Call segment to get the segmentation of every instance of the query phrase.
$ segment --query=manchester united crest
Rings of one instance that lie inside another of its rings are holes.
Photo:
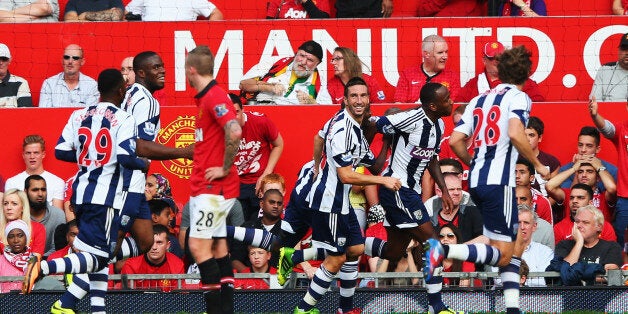
[[[178,148],[187,146],[194,143],[195,117],[191,116],[179,116],[164,127],[162,127],[157,137],[158,142],[164,145]],[[181,158],[177,159],[160,161],[164,169],[182,179],[189,179],[192,172],[192,160]]]

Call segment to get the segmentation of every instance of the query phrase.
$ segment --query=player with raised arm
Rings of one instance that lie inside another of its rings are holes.
[[[528,78],[531,66],[530,52],[522,46],[507,50],[499,56],[498,76],[503,83],[473,99],[466,108],[461,120],[450,137],[450,146],[463,162],[471,167],[469,179],[470,194],[482,212],[484,221],[484,235],[490,239],[490,245],[482,244],[467,244],[441,245],[438,241],[431,239],[426,242],[426,263],[425,270],[427,278],[438,275],[434,272],[445,258],[449,258],[494,266],[498,266],[504,289],[504,299],[507,313],[519,313],[519,270],[521,263],[522,248],[516,248],[515,243],[518,218],[515,194],[515,165],[519,155],[531,161],[537,172],[547,179],[550,171],[537,159],[528,142],[525,131],[531,108],[531,100],[522,90],[523,85]],[[469,136],[473,139],[475,148],[473,157],[467,152],[466,140]]]

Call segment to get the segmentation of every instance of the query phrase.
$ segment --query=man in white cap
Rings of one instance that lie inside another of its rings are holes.
[[[11,62],[11,54],[9,48],[4,44],[0,42],[0,108],[11,107],[33,107],[32,102],[30,89],[28,83],[24,78],[10,74],[8,68]]]
[[[11,1],[0,1],[0,22],[5,23],[45,22],[55,22],[59,21],[59,4],[58,0],[13,0]]]
[[[455,99],[456,102],[468,102],[475,97],[495,87],[501,83],[498,77],[497,64],[496,56],[502,53],[505,49],[502,43],[495,41],[486,43],[483,48],[482,61],[484,65],[484,71],[467,82],[457,95]],[[523,90],[531,99],[533,101],[545,101],[545,97],[541,92],[536,82],[528,78],[524,85]]]

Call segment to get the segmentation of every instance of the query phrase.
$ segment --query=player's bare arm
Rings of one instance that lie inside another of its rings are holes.
[[[338,176],[342,183],[346,184],[357,185],[371,185],[378,184],[382,185],[391,190],[396,191],[401,188],[401,182],[398,178],[377,176],[367,175],[361,174],[354,171],[351,166],[337,168]]]
[[[377,157],[376,156],[375,162],[372,166],[368,167],[369,170],[372,174],[379,175],[381,172],[388,156],[388,151],[390,148],[390,146],[392,138],[390,135],[385,135],[384,134],[383,139],[382,147]]]
[[[451,135],[449,140],[450,146],[453,152],[460,158],[462,162],[469,166],[472,158],[467,149],[466,140],[469,137],[465,134],[454,130]]]
[[[167,146],[151,141],[141,139],[137,139],[137,143],[136,152],[138,156],[144,157],[148,158],[152,160],[168,160],[172,159],[183,158],[192,159],[193,155],[193,145],[181,148],[175,148]]]
[[[324,147],[324,139],[319,136],[318,131],[317,133],[314,137],[313,157],[314,163],[313,169],[315,178],[318,173],[318,172],[322,158],[323,151]]]
[[[205,170],[205,178],[210,184],[213,180],[222,178],[228,175],[239,148],[239,145],[242,134],[242,130],[236,119],[232,119],[226,123],[224,127],[225,135],[225,151],[223,160],[224,160],[222,167],[210,167]]]

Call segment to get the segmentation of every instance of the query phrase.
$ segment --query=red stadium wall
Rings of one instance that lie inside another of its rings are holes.
[[[54,158],[54,148],[62,129],[70,115],[71,109],[3,109],[0,115],[0,123],[5,131],[0,140],[2,166],[0,172],[5,179],[25,169],[21,155],[21,141],[25,135],[37,133],[42,135],[47,143],[47,156],[44,160],[45,168],[64,179],[73,175],[77,169],[76,165],[59,161]],[[266,113],[277,125],[285,141],[285,149],[275,171],[285,176],[288,189],[292,188],[301,165],[312,158],[312,140],[315,133],[337,110],[338,106],[260,106],[244,108]],[[545,134],[541,144],[541,149],[555,155],[563,164],[570,160],[577,147],[577,134],[582,126],[591,124],[585,103],[543,103],[533,105],[532,114],[541,117],[545,124]],[[157,141],[170,146],[188,145],[193,140],[195,107],[163,107],[161,117],[162,129]],[[187,178],[191,170],[191,161],[185,160],[153,161],[150,172],[161,172],[169,178],[173,187],[173,193],[179,202],[186,202],[189,191]],[[599,105],[602,114],[615,120],[628,118],[625,103],[608,103]],[[616,151],[611,142],[603,139],[600,157],[611,162],[616,163]],[[389,105],[374,105],[372,111],[376,114],[382,114]],[[450,134],[452,127],[451,118],[446,118],[446,133]]]
[[[591,17],[506,18],[448,18],[392,19],[247,21],[159,23],[144,22],[19,24],[4,24],[2,41],[10,47],[13,55],[11,72],[29,79],[35,103],[38,102],[41,85],[44,79],[61,71],[61,56],[64,47],[71,43],[79,43],[84,47],[86,63],[82,70],[85,74],[96,77],[99,70],[109,67],[118,68],[123,58],[145,50],[154,50],[162,55],[167,71],[165,91],[168,105],[190,105],[190,91],[185,82],[183,65],[186,52],[200,44],[208,45],[217,55],[215,70],[218,81],[231,90],[236,90],[241,77],[263,58],[291,55],[303,41],[313,39],[321,43],[327,52],[320,67],[321,76],[325,81],[332,73],[330,54],[337,45],[354,48],[391,100],[400,73],[403,69],[420,63],[420,41],[428,34],[436,33],[445,37],[449,43],[449,68],[461,72],[461,80],[465,82],[481,70],[480,54],[484,42],[497,39],[508,46],[524,44],[533,52],[533,77],[550,101],[587,100],[596,70],[602,64],[617,59],[617,44],[621,34],[628,32],[628,16],[606,16],[602,18]]]

